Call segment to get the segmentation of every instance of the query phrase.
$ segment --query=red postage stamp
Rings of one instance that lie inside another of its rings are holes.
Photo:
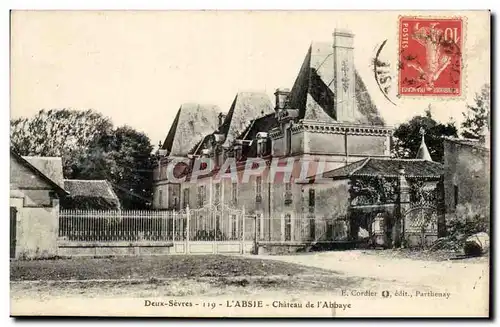
[[[463,33],[463,23],[461,18],[401,17],[399,21],[399,62],[398,93],[402,96],[460,96],[462,92],[462,57]]]

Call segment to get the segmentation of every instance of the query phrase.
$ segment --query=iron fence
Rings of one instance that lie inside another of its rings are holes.
[[[183,240],[184,234],[183,216],[170,211],[102,210],[61,210],[59,216],[59,238],[64,240],[75,241],[171,241],[175,238]]]

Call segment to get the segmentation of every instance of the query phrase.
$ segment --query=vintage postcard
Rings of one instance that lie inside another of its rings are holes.
[[[10,315],[15,316],[272,317],[490,317],[490,286],[490,11],[29,11],[11,11],[10,232]]]

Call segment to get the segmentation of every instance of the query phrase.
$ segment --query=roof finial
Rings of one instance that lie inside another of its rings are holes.
[[[424,128],[422,126],[419,131],[419,132],[422,136],[421,144],[416,156],[416,159],[424,159],[422,160],[432,161],[430,154],[425,142],[425,135],[426,133]]]
[[[426,133],[425,129],[422,127],[421,127],[419,132],[422,136],[423,139]]]

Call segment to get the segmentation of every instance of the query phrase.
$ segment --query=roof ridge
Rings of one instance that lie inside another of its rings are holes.
[[[243,132],[247,131],[246,132],[245,135],[239,138],[240,139],[246,139],[247,136],[254,125],[256,120],[257,119],[252,119],[249,125],[245,128]]]
[[[14,150],[10,148],[10,156],[15,158],[34,172],[47,182],[56,188],[60,193],[65,194],[69,194],[64,188],[53,180],[43,172],[36,167],[31,163],[24,157],[19,154]]]
[[[21,156],[24,158],[32,158],[49,159],[54,159],[61,160],[63,159],[59,156],[39,156],[36,155],[32,156]]]
[[[371,157],[366,157],[368,158],[365,158],[363,163],[358,167],[354,169],[354,170],[349,173],[349,176],[353,176],[351,175],[356,172],[365,166],[368,162],[369,160],[370,162]]]
[[[108,186],[108,191],[111,195],[112,196],[117,197],[115,198],[119,199],[115,191],[114,190],[113,184],[110,181],[106,180],[105,181],[105,182]],[[118,201],[120,205],[121,207],[121,205],[120,201]]]
[[[107,180],[105,179],[87,179],[89,180],[83,179],[63,179],[64,182],[69,181],[87,182],[107,182]]]
[[[379,158],[370,158],[376,160],[394,161],[426,161],[425,159],[417,158],[394,158],[386,157],[383,157]]]

